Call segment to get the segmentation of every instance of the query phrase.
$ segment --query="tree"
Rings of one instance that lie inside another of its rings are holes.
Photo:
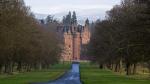
[[[46,19],[46,23],[52,23],[54,18],[54,16],[50,15],[48,15]]]
[[[68,25],[72,24],[71,23],[71,19],[72,21],[71,16],[72,18],[71,13],[69,10],[69,13],[65,16],[63,16],[63,24]]]
[[[17,1],[16,0],[12,1],[13,0],[7,1],[4,0],[0,5],[1,6],[4,8],[0,9],[0,41],[1,39],[0,44],[0,71],[6,73],[11,73],[15,70],[13,69],[20,71],[24,70],[25,71],[30,71],[33,69],[47,68],[51,65],[57,62],[58,62],[60,51],[58,44],[58,41],[55,34],[49,30],[46,30],[49,28],[44,28],[43,23],[42,25],[34,18],[33,14],[28,11],[30,11],[28,7],[25,6],[23,2]],[[51,28],[54,26],[48,26]],[[54,23],[52,24],[57,24],[55,23]],[[16,66],[17,68],[17,69],[15,68]]]
[[[90,25],[88,17],[85,22],[86,25]]]
[[[77,12],[73,11],[72,20],[72,24],[77,25],[77,20],[76,13]]]
[[[150,40],[147,38],[150,38],[149,28],[150,28],[149,23],[150,19],[149,18],[149,7],[146,2],[146,0],[145,1],[139,0],[141,2],[134,2],[134,0],[123,0],[121,4],[114,7],[114,8],[107,12],[107,16],[106,20],[105,20],[98,22],[95,28],[95,32],[93,34],[90,44],[91,45],[89,49],[91,49],[88,51],[92,51],[95,56],[95,60],[101,65],[105,65],[109,68],[115,71],[120,71],[120,66],[123,66],[123,63],[126,67],[125,66],[127,74],[127,75],[131,75],[136,73],[136,67],[138,63],[145,62],[149,63],[149,51],[150,51],[149,47],[145,48],[147,47],[145,46],[149,46],[149,42]]]
[[[69,12],[66,16],[63,16],[63,21],[62,19],[63,24],[68,25],[73,25],[71,24],[76,25],[77,25],[77,21],[76,12],[74,11],[72,15],[70,11]]]

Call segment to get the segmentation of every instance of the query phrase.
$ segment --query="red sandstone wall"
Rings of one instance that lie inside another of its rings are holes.
[[[80,60],[80,56],[81,42],[80,33],[76,33],[74,36],[73,41],[73,60]]]
[[[82,34],[82,44],[88,44],[90,40],[90,35],[91,37],[90,33],[89,28],[88,26],[85,26],[85,28]]]
[[[90,39],[90,32],[88,26],[86,26],[84,32],[83,32],[81,37],[81,34],[79,32],[75,32],[74,30],[74,34],[70,32],[68,33],[64,33],[63,37],[65,38],[63,38],[64,42],[64,49],[62,53],[62,60],[65,61],[80,60],[81,45],[84,44],[88,44],[88,43]],[[75,28],[73,27],[72,27],[73,29]]]
[[[73,49],[73,45],[72,42],[73,44],[72,40],[73,42],[71,33],[65,33],[64,36],[64,50],[63,54],[64,52],[63,56],[63,60],[66,61],[71,61],[73,57],[73,51],[72,53]]]

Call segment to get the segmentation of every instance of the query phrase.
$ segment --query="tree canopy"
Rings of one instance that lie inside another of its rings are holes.
[[[33,69],[36,69],[47,68],[52,64],[56,63],[59,59],[60,49],[58,44],[59,44],[55,35],[55,34],[49,29],[55,26],[50,25],[46,28],[38,22],[38,20],[34,18],[34,16],[30,11],[29,7],[25,6],[23,0],[15,1],[17,0],[2,0],[4,1],[0,3],[1,8],[0,9],[0,72],[11,73],[15,68],[17,65],[17,70],[20,71],[24,70],[25,71],[29,71]]]
[[[95,59],[99,64],[101,68],[105,66],[106,68],[106,66],[115,71],[120,71],[123,65],[124,66],[127,73],[127,75],[134,74],[136,73],[136,64],[144,62],[148,64],[146,65],[149,65],[150,57],[150,43],[150,33],[149,31],[150,27],[150,23],[149,4],[149,0],[138,0],[138,3],[137,0],[123,0],[120,5],[118,5],[114,6],[111,10],[107,12],[107,17],[106,19],[101,21],[96,24],[95,31],[92,36],[91,41],[89,45],[89,52],[93,55]]]

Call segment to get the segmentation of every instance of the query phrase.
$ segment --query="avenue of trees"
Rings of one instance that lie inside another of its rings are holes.
[[[52,24],[51,20],[46,22],[48,25],[46,26],[42,25],[39,21],[35,19],[33,14],[30,11],[29,7],[26,7],[23,1],[24,0],[0,0],[0,73],[11,73],[14,71],[30,71],[34,69],[36,69],[49,68],[50,66],[51,65],[57,62],[58,62],[59,58],[60,50],[57,39],[54,32],[51,31],[51,28],[55,27],[55,24],[57,23]]]
[[[121,72],[123,68],[126,72],[126,74],[129,75],[136,74],[138,64],[144,64],[145,67],[149,68],[149,72],[150,70],[150,0],[123,0],[120,5],[117,5],[114,7],[109,11],[107,13],[106,19],[101,21],[97,21],[94,31],[92,35],[90,44],[89,45],[89,51],[92,57],[92,60],[97,62],[98,63],[100,68],[108,68],[116,72]]]

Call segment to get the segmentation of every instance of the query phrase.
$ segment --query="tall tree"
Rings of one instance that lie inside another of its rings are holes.
[[[90,25],[89,19],[87,18],[85,22],[85,25]]]
[[[0,5],[4,8],[0,8],[0,53],[0,70],[3,72],[8,73],[12,73],[17,66],[17,70],[20,71],[24,70],[29,71],[33,69],[37,69],[41,64],[42,66],[40,67],[48,66],[52,64],[57,62],[59,57],[59,48],[57,38],[54,37],[56,37],[55,34],[50,31],[47,31],[48,28],[43,28],[43,26],[35,19],[33,15],[30,11],[28,7],[26,7],[24,3],[19,1],[23,1],[21,0],[3,0],[2,4],[1,2]],[[50,26],[51,29],[54,26]]]
[[[72,20],[72,24],[77,25],[77,20],[76,13],[77,12],[73,11]]]
[[[149,6],[146,0],[138,0],[138,2],[135,2],[135,0],[123,0],[121,4],[116,6],[108,12],[107,11],[107,16],[106,20],[98,22],[95,29],[95,33],[93,33],[93,36],[90,44],[92,49],[90,50],[93,51],[96,59],[98,63],[107,65],[110,69],[117,69],[114,71],[119,71],[117,70],[119,66],[120,68],[121,63],[118,67],[118,65],[118,64],[122,62],[126,65],[126,69],[127,75],[135,74],[136,72],[136,65],[141,62],[145,62],[149,63],[149,51],[150,51],[149,47],[145,47],[148,46],[150,46],[149,44],[150,40],[147,38],[150,38],[149,27],[150,29],[149,22],[150,22],[149,15]],[[98,59],[100,56],[100,60]],[[100,52],[102,53],[97,53]],[[102,56],[99,55],[101,54]]]

